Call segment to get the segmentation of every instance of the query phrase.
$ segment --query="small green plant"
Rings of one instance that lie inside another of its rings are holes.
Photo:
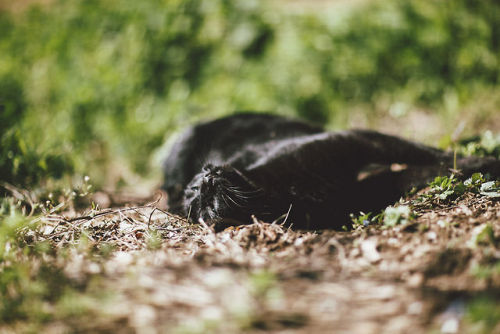
[[[474,298],[468,302],[465,316],[466,324],[474,325],[474,333],[492,333],[500,322],[500,306],[494,296],[489,296],[483,295]]]
[[[36,216],[29,217],[22,213],[21,208],[17,201],[10,198],[3,198],[0,216],[0,333],[10,326],[18,324],[28,324],[31,328],[30,332],[42,332],[45,323],[71,318],[75,316],[95,314],[96,310],[102,307],[105,295],[87,283],[93,282],[84,265],[69,271],[67,264],[76,258],[68,254],[91,254],[92,244],[83,236],[75,237],[75,244],[65,248],[55,247],[53,243],[46,240],[39,240],[37,236],[42,225]],[[94,257],[99,260],[102,256]]]
[[[472,267],[471,270],[472,275],[480,279],[491,279],[495,277],[500,277],[500,262],[495,262],[497,263],[489,264],[479,264]]]
[[[399,224],[406,224],[415,218],[415,214],[408,205],[401,205],[395,207],[391,206],[387,207],[384,211],[383,216],[383,224],[390,227],[395,226]]]
[[[352,227],[355,229],[361,227],[366,227],[370,225],[382,225],[391,227],[400,224],[405,224],[414,219],[416,215],[408,205],[400,205],[398,206],[389,206],[383,211],[375,215],[371,212],[367,213],[361,212],[357,215],[351,213],[350,216],[352,223]]]
[[[44,152],[40,152],[34,149],[35,145],[30,145],[23,137],[19,129],[11,128],[0,134],[0,183],[5,182],[22,186],[33,185],[47,177],[60,178],[64,174],[72,170],[71,164],[67,158],[61,155]],[[0,188],[0,196],[3,191]]]
[[[488,181],[490,182],[485,182],[481,184],[480,189],[480,194],[491,198],[500,198],[500,181]]]
[[[151,250],[156,250],[161,248],[163,239],[162,239],[161,235],[158,231],[154,230],[149,230],[146,236],[147,248]]]
[[[273,294],[277,279],[276,275],[272,272],[264,270],[254,272],[249,278],[252,290],[254,296],[258,299],[267,299],[270,293]]]
[[[485,246],[490,245],[494,247],[498,246],[498,238],[495,237],[495,235],[492,224],[490,223],[476,227],[473,231],[473,234],[469,243],[469,246],[474,247],[481,246],[479,245]]]
[[[439,176],[434,179],[430,184],[431,189],[430,192],[433,195],[442,200],[446,200],[448,199],[455,198],[461,195],[465,192],[466,188],[463,183],[456,178],[454,174],[450,176]]]
[[[365,213],[360,211],[359,215],[356,215],[352,213],[350,214],[350,218],[352,222],[352,226],[354,229],[360,227],[366,227],[370,225],[376,225],[380,224],[383,220],[383,212],[380,213],[375,215],[374,216],[372,212]]]
[[[458,147],[459,151],[462,155],[469,156],[473,155],[478,156],[492,156],[500,159],[500,134],[495,134],[487,129],[482,135],[473,137],[469,139],[465,139],[462,144]]]
[[[466,188],[466,190],[474,192],[477,192],[482,186],[486,181],[486,179],[483,175],[482,173],[474,173],[470,178],[466,179],[463,183]]]
[[[352,213],[350,215],[350,220],[351,218],[353,228],[360,227],[365,227],[369,225],[370,225],[370,216],[373,214],[370,212],[365,214],[364,212],[360,212],[359,215],[356,215]]]
[[[437,200],[441,202],[446,202],[454,200],[458,198],[467,192],[478,193],[485,195],[489,194],[490,197],[495,197],[498,190],[496,182],[486,182],[486,178],[480,173],[474,173],[471,177],[463,181],[459,179],[453,174],[449,176],[438,176],[431,182],[429,184],[430,189],[425,193],[420,195],[415,202],[423,202]]]

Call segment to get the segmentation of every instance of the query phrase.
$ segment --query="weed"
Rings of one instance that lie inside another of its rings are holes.
[[[377,225],[382,226],[391,227],[395,226],[399,224],[406,224],[412,220],[416,217],[415,213],[412,210],[409,205],[400,205],[396,206],[389,206],[383,211],[378,214],[374,215],[370,212],[366,214],[362,212],[357,216],[353,214],[349,215],[353,224],[352,225],[353,228],[366,227],[370,225]]]
[[[352,223],[352,227],[355,228],[362,227],[366,227],[370,225],[375,225],[379,224],[383,221],[384,217],[384,213],[382,212],[378,214],[375,215],[371,212],[368,213],[360,212],[358,216],[354,215],[356,214],[351,213],[350,216]]]
[[[482,135],[463,140],[459,148],[459,152],[466,156],[476,155],[474,156],[492,156],[500,159],[500,134],[495,134],[487,129]]]
[[[483,333],[492,333],[493,329],[500,323],[500,306],[497,299],[493,296],[478,296],[469,301],[466,308],[465,318],[471,328],[466,332]]]
[[[433,202],[447,203],[457,199],[467,192],[484,195],[490,197],[500,197],[499,188],[499,181],[487,181],[487,179],[482,173],[474,173],[471,177],[463,181],[459,179],[453,174],[449,176],[439,176],[429,183],[429,190],[419,195],[413,202],[415,204],[421,204],[426,203],[431,205]]]
[[[406,224],[415,218],[415,215],[409,206],[405,205],[401,205],[394,207],[390,206],[385,209],[383,215],[383,225],[391,227],[400,224]]]
[[[490,182],[485,182],[481,184],[480,189],[480,194],[491,198],[500,198],[500,181],[488,181]]]

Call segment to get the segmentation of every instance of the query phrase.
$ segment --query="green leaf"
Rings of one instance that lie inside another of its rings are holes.
[[[493,181],[489,181],[482,184],[480,188],[480,194],[491,198],[500,198],[500,186],[497,185],[497,182]]]
[[[384,225],[389,226],[394,226],[398,224],[405,224],[413,218],[413,214],[409,206],[403,205],[402,206],[394,207],[390,206],[385,209],[384,214]]]

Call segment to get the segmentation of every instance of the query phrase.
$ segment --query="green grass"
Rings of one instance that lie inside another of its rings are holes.
[[[498,325],[500,322],[500,306],[497,299],[493,296],[479,296],[472,299],[469,303],[466,310],[465,318],[468,323],[466,330],[471,333],[491,333],[494,329],[498,329]]]
[[[370,121],[385,116],[400,117],[417,110],[433,110],[446,119],[444,133],[450,132],[466,114],[471,128],[478,122],[487,122],[493,111],[498,109],[500,47],[496,36],[500,36],[499,5],[494,1],[451,0],[443,1],[372,1],[340,15],[333,11],[299,14],[288,13],[276,4],[242,1],[144,1],[118,0],[109,2],[76,0],[55,2],[49,6],[37,7],[16,14],[0,13],[0,100],[2,111],[0,115],[0,167],[2,179],[17,184],[34,184],[47,177],[59,177],[64,173],[90,174],[97,185],[103,184],[118,165],[147,176],[157,164],[149,158],[168,136],[181,127],[198,119],[217,116],[241,109],[263,110],[302,117],[335,127],[344,127],[357,112]]]

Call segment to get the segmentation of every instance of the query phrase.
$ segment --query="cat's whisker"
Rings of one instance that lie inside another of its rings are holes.
[[[241,204],[236,201],[227,194],[226,194],[224,195],[223,196],[223,197],[227,197],[227,199],[228,199],[237,206],[239,207],[243,207],[245,206]],[[228,206],[230,206],[229,204]]]

